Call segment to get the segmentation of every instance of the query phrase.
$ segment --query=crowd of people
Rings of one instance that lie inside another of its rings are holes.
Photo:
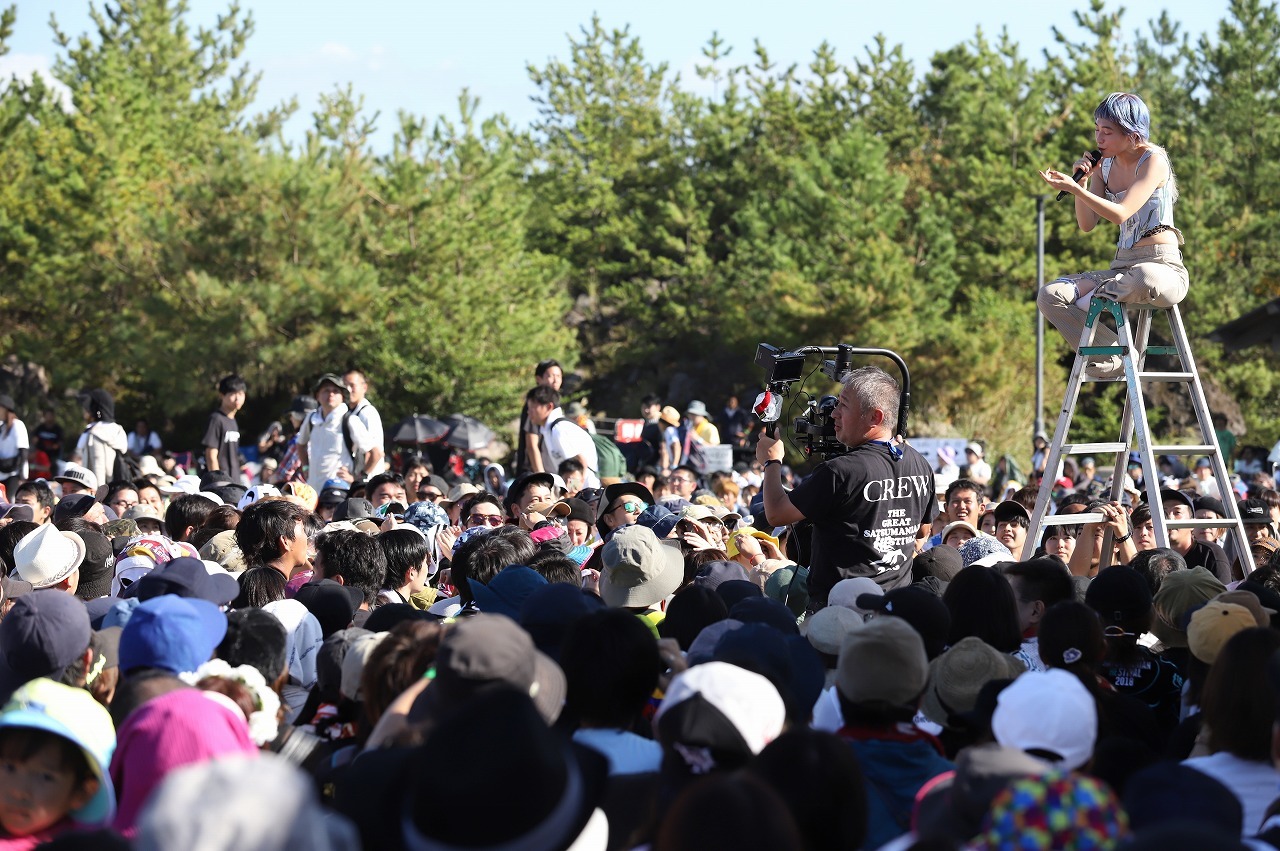
[[[1121,498],[1089,459],[1055,472],[1053,512],[1103,514],[1105,524],[1052,525],[1037,542],[1025,539],[1039,484],[993,486],[980,444],[969,445],[964,464],[945,446],[932,465],[895,434],[898,384],[874,367],[849,373],[833,416],[841,452],[798,477],[783,463],[782,442],[734,416],[736,399],[716,424],[696,399],[679,409],[646,397],[640,440],[618,446],[622,466],[609,470],[601,435],[561,407],[559,364],[538,364],[511,473],[484,457],[470,467],[390,454],[363,373],[325,373],[262,440],[258,464],[243,463],[237,421],[247,390],[238,376],[224,378],[193,471],[167,466],[157,437],[124,433],[105,390],[81,394],[86,428],[66,461],[7,452],[18,406],[0,395],[0,468],[8,465],[0,521],[0,848],[200,848],[855,849],[1280,847],[1280,771],[1273,762],[1280,711],[1280,497],[1268,472],[1220,489],[1169,458],[1158,510],[1169,519],[1222,517],[1222,498],[1239,496],[1255,570],[1211,527],[1170,531],[1168,548],[1158,546],[1140,467],[1119,471]],[[698,450],[726,434],[739,451],[731,470],[708,470]]]

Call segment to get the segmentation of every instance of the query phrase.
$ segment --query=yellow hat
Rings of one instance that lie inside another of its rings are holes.
[[[737,544],[737,539],[739,535],[746,534],[763,541],[767,541],[771,543],[780,550],[779,540],[766,532],[749,527],[732,532],[728,539],[726,552],[731,559],[737,556],[739,552]]]

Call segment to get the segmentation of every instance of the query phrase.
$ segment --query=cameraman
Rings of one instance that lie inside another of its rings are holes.
[[[932,468],[912,446],[893,444],[901,395],[897,380],[876,367],[863,367],[846,374],[833,419],[836,439],[851,451],[823,462],[788,495],[782,487],[780,469],[785,448],[780,440],[761,433],[755,458],[764,465],[763,502],[767,522],[776,526],[793,524],[806,519],[813,523],[812,553],[808,583],[811,613],[825,606],[830,588],[842,578],[869,576],[886,590],[909,584],[917,539],[926,537],[936,511]]]

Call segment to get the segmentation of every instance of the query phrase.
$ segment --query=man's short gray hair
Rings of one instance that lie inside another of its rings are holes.
[[[884,412],[884,423],[893,435],[897,433],[900,397],[900,387],[897,381],[885,371],[876,367],[866,366],[850,371],[841,379],[841,383],[852,392],[853,397],[857,399],[862,411],[877,410]]]

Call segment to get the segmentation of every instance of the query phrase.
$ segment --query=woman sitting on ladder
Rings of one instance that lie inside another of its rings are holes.
[[[1072,167],[1083,174],[1078,184],[1071,175],[1049,169],[1039,174],[1048,185],[1075,196],[1075,214],[1080,229],[1088,233],[1104,218],[1120,227],[1116,254],[1109,269],[1065,276],[1045,285],[1038,295],[1038,308],[1074,348],[1079,345],[1091,298],[1096,295],[1118,302],[1150,304],[1163,309],[1178,304],[1188,292],[1188,277],[1179,248],[1184,239],[1173,223],[1173,206],[1178,197],[1175,179],[1166,151],[1150,142],[1150,113],[1137,94],[1112,93],[1095,109],[1095,140],[1102,159],[1097,164],[1087,152]],[[1114,378],[1123,374],[1121,358],[1117,355],[1088,362],[1085,372],[1093,378]],[[1094,345],[1116,345],[1114,332],[1097,322]]]

